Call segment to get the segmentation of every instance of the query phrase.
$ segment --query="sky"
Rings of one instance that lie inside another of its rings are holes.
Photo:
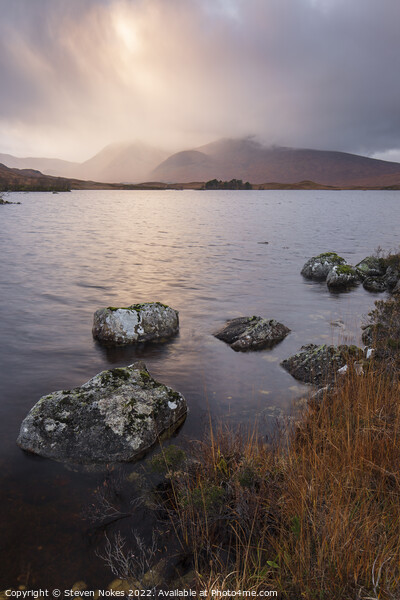
[[[87,159],[109,143],[139,140],[171,151],[194,147],[220,138],[252,136],[264,144],[338,150],[400,161],[400,34],[400,1],[393,0],[0,0],[0,151],[21,156],[49,156],[81,161]]]

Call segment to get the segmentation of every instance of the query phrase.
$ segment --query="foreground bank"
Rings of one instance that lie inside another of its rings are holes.
[[[181,544],[181,548],[192,568],[190,586],[209,590],[277,590],[280,597],[292,599],[305,598],[398,598],[400,593],[400,522],[398,517],[400,502],[400,426],[399,347],[392,344],[392,335],[399,329],[400,300],[391,298],[386,304],[379,302],[371,317],[375,324],[391,310],[391,322],[386,337],[376,337],[376,358],[365,363],[363,371],[351,367],[315,401],[309,401],[300,419],[286,431],[278,443],[267,443],[255,433],[242,435],[227,429],[211,430],[208,442],[190,447],[191,458],[184,467],[164,456],[168,485],[160,496],[160,503],[167,511]]]

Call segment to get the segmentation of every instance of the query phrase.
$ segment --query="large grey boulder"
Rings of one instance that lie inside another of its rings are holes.
[[[363,351],[358,347],[345,345],[333,346],[309,344],[301,347],[300,352],[282,361],[281,365],[296,379],[303,382],[321,385],[333,382],[336,378],[338,370],[350,362],[363,359],[364,355]]]
[[[327,252],[311,258],[305,263],[300,273],[306,278],[319,281],[325,280],[332,267],[340,265],[346,265],[346,261],[336,253],[332,252]]]
[[[74,463],[103,463],[133,460],[153,445],[160,436],[169,434],[182,423],[187,413],[187,405],[183,395],[152,379],[144,363],[138,362],[126,367],[103,371],[81,386],[70,390],[57,391],[41,398],[31,410],[22,423],[17,443],[24,450],[59,461]]]
[[[384,275],[386,269],[382,259],[376,256],[368,256],[354,266],[359,275],[361,279],[373,277],[380,277]]]
[[[358,275],[355,269],[349,265],[336,265],[332,267],[327,276],[326,282],[328,287],[331,291],[342,291],[354,286],[358,284],[360,280]]]
[[[156,340],[161,341],[175,335],[179,329],[179,322],[178,311],[158,302],[135,304],[125,308],[111,307],[100,309],[95,312],[92,332],[94,337],[103,343],[119,345]]]
[[[271,347],[285,338],[290,333],[290,329],[275,320],[264,319],[258,316],[241,317],[228,321],[221,329],[214,333],[215,337],[229,344],[231,348],[237,351],[257,350],[267,347]]]

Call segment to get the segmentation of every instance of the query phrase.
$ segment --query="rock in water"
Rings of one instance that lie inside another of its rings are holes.
[[[291,331],[286,326],[274,320],[270,320],[264,319],[258,316],[242,317],[228,321],[223,328],[216,332],[214,336],[230,345],[233,350],[240,351],[255,350],[267,347],[271,347],[285,338]]]
[[[94,320],[92,332],[94,337],[103,343],[114,344],[126,344],[156,340],[160,341],[176,334],[179,329],[178,311],[158,302],[152,303],[135,304],[125,308],[110,307],[97,310],[94,315]]]
[[[309,344],[302,347],[300,352],[295,355],[284,360],[281,364],[293,377],[302,382],[319,385],[333,382],[339,369],[343,367],[350,362],[362,359],[364,355],[362,350],[355,346],[346,346],[348,345],[333,346]]]
[[[187,411],[186,401],[181,394],[154,380],[150,375],[144,363],[138,362],[126,367],[103,371],[81,386],[71,390],[57,391],[40,399],[22,423],[17,443],[24,450],[59,461],[74,463],[102,463],[122,461],[131,461],[153,445],[162,434],[170,433],[184,421]]]
[[[384,277],[370,276],[366,278],[365,278],[363,282],[363,286],[367,291],[374,292],[378,292],[380,293],[385,291],[387,286],[386,287],[386,282]]]
[[[340,265],[346,265],[346,261],[336,253],[332,252],[327,252],[311,258],[305,263],[300,273],[306,278],[319,281],[325,280],[332,267]]]
[[[328,288],[333,291],[340,291],[345,290],[359,283],[359,278],[357,273],[354,268],[348,265],[339,265],[332,267],[328,274],[326,281]]]
[[[356,265],[355,268],[361,278],[380,277],[384,275],[386,269],[385,268],[382,259],[376,256],[368,256]]]

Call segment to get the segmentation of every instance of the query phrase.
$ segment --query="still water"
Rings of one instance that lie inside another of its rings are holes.
[[[330,294],[324,284],[304,281],[299,272],[306,259],[321,252],[334,250],[354,264],[380,246],[387,250],[399,247],[400,197],[398,192],[274,191],[247,192],[243,191],[165,191],[161,192],[79,191],[57,195],[41,193],[8,194],[6,199],[23,204],[0,206],[0,409],[1,527],[0,590],[10,586],[67,587],[82,579],[91,587],[105,586],[113,577],[95,553],[100,538],[84,517],[94,489],[107,481],[107,472],[83,473],[54,462],[26,455],[14,445],[22,419],[41,395],[82,384],[101,370],[144,360],[153,376],[185,394],[190,412],[174,443],[201,437],[209,421],[252,426],[256,420],[261,434],[271,432],[280,413],[289,411],[294,401],[307,390],[280,367],[280,361],[307,343],[359,343],[360,322],[378,297],[359,288],[341,295]],[[92,315],[99,307],[131,304],[154,300],[171,305],[180,312],[180,335],[165,344],[110,349],[99,346],[91,337]],[[229,318],[254,314],[282,321],[293,332],[274,349],[249,354],[236,353],[211,334]],[[146,513],[136,514],[131,519],[146,522]],[[135,466],[123,466],[124,475]]]

